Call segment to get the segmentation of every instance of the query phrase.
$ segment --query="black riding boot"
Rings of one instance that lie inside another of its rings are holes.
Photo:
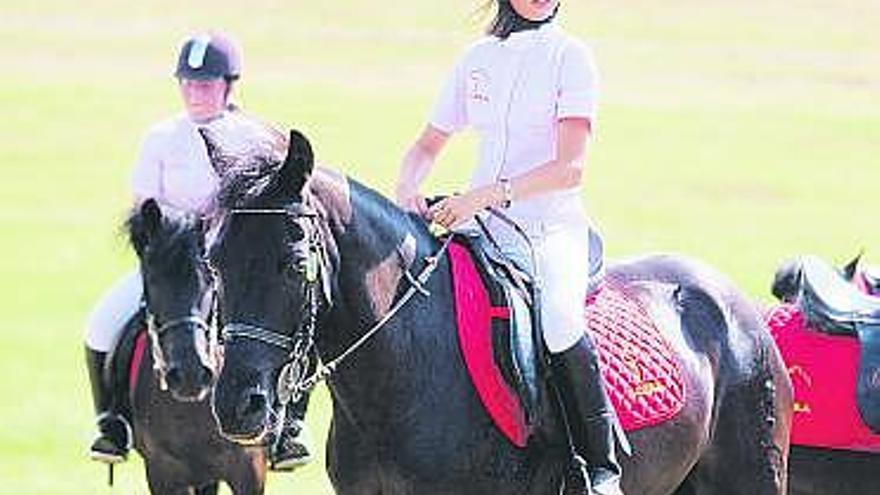
[[[305,393],[299,402],[289,404],[284,422],[284,426],[278,439],[271,442],[270,453],[270,468],[274,471],[290,471],[311,461],[313,449],[311,439],[304,419],[309,399],[311,393]]]
[[[555,379],[560,392],[571,436],[572,444],[576,452],[586,464],[592,492],[601,495],[623,495],[620,487],[621,469],[616,457],[615,446],[614,412],[608,401],[598,367],[598,356],[590,340],[583,336],[573,347],[559,354],[554,354],[552,360]]]
[[[131,447],[131,428],[125,417],[117,412],[116,403],[113,387],[105,381],[103,370],[108,353],[93,350],[86,346],[86,361],[92,392],[94,406],[97,417],[97,425],[99,432],[91,445],[89,454],[91,459],[107,463],[116,463],[124,461]]]

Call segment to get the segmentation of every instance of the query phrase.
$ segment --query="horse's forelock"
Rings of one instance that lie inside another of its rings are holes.
[[[235,160],[236,166],[226,171],[223,177],[218,195],[218,204],[225,209],[239,208],[268,203],[273,200],[272,195],[279,177],[278,172],[283,162],[283,158],[279,158],[275,153],[264,150],[249,153],[247,157],[240,156]]]
[[[148,243],[152,252],[160,258],[165,257],[174,258],[183,250],[195,251],[200,245],[200,238],[203,234],[199,222],[198,215],[163,206],[162,211],[162,220],[157,232],[151,232],[141,207],[135,207],[125,223],[125,227],[128,232],[130,242],[137,253],[142,254]],[[191,253],[194,257],[198,253]]]

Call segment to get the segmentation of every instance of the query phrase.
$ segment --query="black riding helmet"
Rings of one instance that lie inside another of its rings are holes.
[[[176,68],[174,75],[178,78],[200,80],[222,78],[228,81],[234,81],[240,77],[240,54],[238,48],[228,37],[214,33],[203,33],[188,38],[181,47]]]

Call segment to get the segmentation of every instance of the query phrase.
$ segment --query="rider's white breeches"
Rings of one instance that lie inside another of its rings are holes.
[[[130,318],[135,315],[139,308],[143,293],[141,273],[134,271],[120,279],[103,294],[98,303],[93,309],[87,321],[85,338],[87,346],[95,351],[106,352],[110,351]]]
[[[528,234],[534,249],[537,267],[532,266],[528,249],[521,237],[511,233],[508,228],[495,221],[491,222],[490,229],[505,253],[532,269],[541,282],[541,318],[545,343],[552,353],[562,352],[572,347],[584,334],[586,329],[585,312],[585,301],[590,280],[590,226],[586,219],[555,223],[535,223],[522,225]]]

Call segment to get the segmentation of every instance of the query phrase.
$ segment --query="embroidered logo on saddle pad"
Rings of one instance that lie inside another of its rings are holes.
[[[873,433],[863,422],[856,404],[856,385],[860,355],[859,342],[854,336],[826,334],[809,328],[803,315],[796,305],[782,304],[771,309],[765,318],[785,362],[794,387],[795,411],[792,428],[791,442],[796,445],[870,452],[880,452],[880,435]]]
[[[624,428],[629,431],[661,423],[675,416],[684,407],[685,389],[680,367],[669,346],[646,311],[635,298],[628,296],[625,291],[609,283],[587,302],[585,317],[589,325],[589,332],[600,353],[600,365],[608,393]],[[522,403],[513,386],[507,382],[496,360],[493,346],[492,319],[506,317],[505,309],[492,307],[483,283],[467,249],[453,243],[449,250],[460,348],[472,381],[480,399],[496,426],[515,445],[524,447],[528,441],[529,429]]]

